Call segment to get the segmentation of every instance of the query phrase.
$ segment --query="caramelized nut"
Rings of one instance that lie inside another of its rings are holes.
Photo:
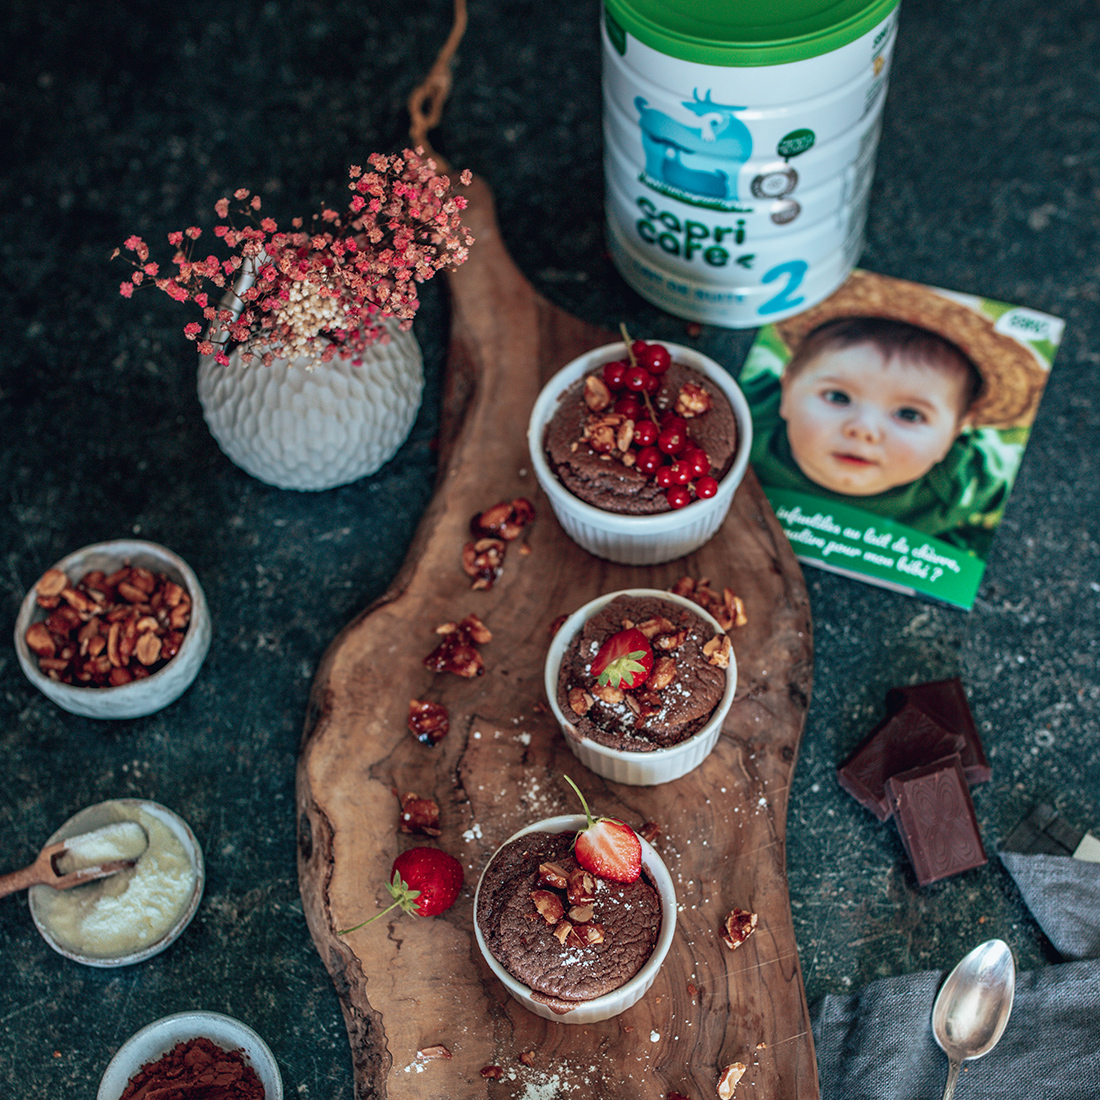
[[[596,885],[595,877],[589,872],[581,868],[575,868],[569,875],[566,889],[568,900],[571,906],[590,904],[595,901]]]
[[[439,805],[431,798],[423,798],[409,791],[400,797],[399,827],[401,832],[437,837],[441,834]]]
[[[610,684],[600,685],[598,684],[591,689],[591,694],[605,703],[612,705],[616,705],[624,701],[625,693],[620,687],[614,686]]]
[[[746,1067],[743,1063],[735,1062],[725,1067],[720,1076],[717,1086],[717,1090],[720,1100],[730,1100],[736,1086],[746,1071]]]
[[[449,715],[446,707],[442,703],[410,699],[407,721],[407,728],[423,744],[434,745],[443,739],[449,731]]]
[[[593,412],[603,412],[611,403],[611,395],[607,384],[598,375],[590,375],[585,378],[583,399],[587,407]]]
[[[56,652],[56,646],[53,636],[44,622],[32,623],[25,635],[25,640],[29,649],[39,657],[52,658]]]
[[[497,1065],[486,1065],[480,1070],[480,1074],[484,1079],[495,1080],[500,1079],[503,1075],[503,1070],[501,1066]]]
[[[35,585],[35,590],[38,597],[47,598],[59,596],[63,590],[69,586],[69,578],[62,570],[54,568],[46,571]]]
[[[758,918],[756,914],[735,907],[727,916],[721,932],[722,939],[731,950],[736,948],[743,944],[756,928]]]

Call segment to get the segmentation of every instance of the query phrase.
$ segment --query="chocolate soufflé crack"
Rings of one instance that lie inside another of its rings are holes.
[[[718,633],[710,623],[683,606],[654,597],[618,596],[589,618],[570,644],[562,660],[557,689],[558,704],[579,735],[612,749],[642,752],[671,747],[690,738],[704,726],[722,699],[727,687],[727,669],[711,662],[704,648]],[[609,702],[592,694],[597,681],[589,669],[603,641],[623,628],[624,623],[639,625],[660,617],[670,622],[678,632],[687,631],[682,641],[667,653],[675,663],[675,676],[670,684],[658,691],[642,690],[623,694],[621,701]],[[571,703],[571,692],[580,689],[591,698],[587,712],[580,715]]]
[[[494,856],[480,884],[476,920],[490,952],[511,975],[534,991],[535,998],[560,1014],[621,987],[643,967],[655,948],[662,924],[660,897],[644,875],[633,883],[620,883],[596,877],[591,920],[602,928],[603,939],[581,946],[561,942],[553,926],[538,911],[531,895],[540,891],[540,864],[552,863],[567,873],[579,868],[572,851],[575,832],[553,833],[531,832],[508,843]]]

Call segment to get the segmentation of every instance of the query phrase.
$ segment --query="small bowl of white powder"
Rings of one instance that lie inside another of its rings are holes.
[[[28,890],[30,913],[38,930],[49,945],[67,958],[94,967],[114,967],[138,963],[161,952],[177,939],[196,913],[206,880],[201,848],[186,821],[159,803],[138,799],[118,799],[90,806],[69,819],[48,839],[50,844],[98,831],[95,848],[77,843],[61,858],[59,870],[65,872],[113,858],[132,858],[133,852],[126,849],[133,831],[108,829],[118,823],[137,822],[149,840],[133,867],[104,878],[64,891],[40,884]],[[111,850],[113,835],[117,837],[118,851]]]

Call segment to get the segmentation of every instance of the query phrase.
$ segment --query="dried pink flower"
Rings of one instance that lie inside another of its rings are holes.
[[[233,193],[249,223],[240,228],[232,224],[230,199],[220,199],[214,206],[221,223],[212,232],[234,253],[225,260],[212,255],[196,260],[190,250],[203,231],[196,226],[167,234],[174,249],[175,275],[159,275],[143,239],[134,235],[126,240],[125,249],[138,257],[133,276],[119,288],[123,297],[131,297],[143,274],[174,300],[198,304],[209,327],[202,341],[198,322],[188,322],[183,332],[203,353],[227,364],[230,344],[241,345],[242,357],[270,364],[275,357],[307,357],[311,364],[330,361],[336,354],[356,360],[371,343],[388,339],[381,322],[392,317],[407,331],[419,306],[417,285],[465,261],[473,238],[461,220],[466,198],[450,193],[451,183],[419,149],[396,155],[371,154],[366,171],[356,164],[348,170],[352,197],[344,214],[326,207],[314,220],[313,231],[304,231],[302,218],[293,218],[291,232],[281,231],[272,217],[257,218],[261,198],[243,187]],[[218,310],[209,305],[209,286],[226,292]],[[468,185],[471,175],[465,171],[459,179]]]

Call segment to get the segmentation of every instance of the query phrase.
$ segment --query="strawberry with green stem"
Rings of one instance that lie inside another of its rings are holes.
[[[594,820],[582,793],[569,776],[563,776],[579,797],[587,819],[587,826],[577,833],[574,843],[574,855],[582,868],[602,878],[624,883],[636,882],[641,874],[641,842],[635,831],[623,822],[616,819],[602,817]]]
[[[648,638],[638,628],[627,628],[612,635],[603,642],[590,666],[590,671],[600,686],[609,686],[626,690],[633,690],[641,686],[648,678],[652,670],[654,661],[653,652]]]
[[[439,849],[424,846],[409,849],[398,855],[393,864],[392,879],[385,887],[394,899],[390,906],[359,924],[336,933],[342,935],[355,931],[376,920],[398,907],[407,913],[425,917],[437,915],[454,905],[463,884],[464,876],[462,865],[454,856]]]

